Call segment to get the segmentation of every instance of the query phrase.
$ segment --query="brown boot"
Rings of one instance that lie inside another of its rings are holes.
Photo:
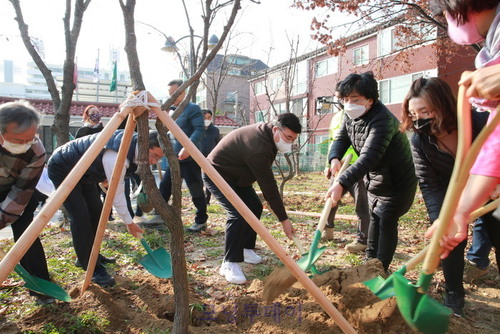
[[[327,228],[329,227],[325,228],[322,234],[322,240],[325,241],[329,241],[334,240],[334,228]]]
[[[345,250],[346,250],[351,253],[357,253],[362,252],[366,250],[367,246],[366,244],[361,244],[356,241],[351,243],[350,243],[345,246]]]

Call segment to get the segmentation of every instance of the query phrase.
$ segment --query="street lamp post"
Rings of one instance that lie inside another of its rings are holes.
[[[196,65],[197,56],[201,42],[198,46],[195,53],[194,42],[194,37],[200,38],[203,41],[203,37],[194,34],[190,34],[182,37],[176,40],[170,36],[165,36],[166,38],[165,45],[160,49],[166,52],[176,53],[178,57],[186,77],[191,77],[196,71]],[[189,73],[184,64],[183,60],[182,62],[182,57],[177,46],[178,43],[185,38],[190,38],[190,45],[188,57],[189,63]],[[208,41],[208,49],[210,50],[214,48],[218,43],[219,39],[216,35],[212,35]]]
[[[196,71],[196,64],[197,56],[198,52],[195,53],[194,44],[194,36],[201,39],[200,43],[197,48],[198,51],[204,37],[197,35],[195,35],[192,30],[190,34],[182,37],[175,41],[172,36],[168,36],[163,32],[154,26],[144,22],[136,21],[139,23],[147,26],[153,29],[165,37],[165,43],[161,50],[168,52],[175,52],[178,57],[182,67],[184,75],[191,77]],[[177,45],[180,41],[190,36],[189,61],[189,73],[184,65],[181,54],[179,52]],[[212,50],[216,46],[219,41],[219,38],[213,34],[209,39],[207,44],[208,50]]]

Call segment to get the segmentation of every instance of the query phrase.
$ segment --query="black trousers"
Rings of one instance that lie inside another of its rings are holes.
[[[38,236],[24,255],[21,259],[20,263],[23,268],[28,271],[29,274],[46,280],[50,280],[46,259],[43,247],[39,237]],[[44,195],[36,190],[22,214],[11,226],[13,232],[14,240],[17,241],[33,221],[34,213],[40,202],[44,200]],[[5,199],[9,192],[8,191],[0,194],[0,202]]]
[[[205,195],[203,189],[203,183],[201,174],[201,170],[197,163],[194,160],[190,159],[188,161],[179,161],[181,177],[185,180],[191,195],[193,204],[195,205],[196,209],[195,223],[202,224],[206,223],[208,218],[207,211],[207,207]],[[160,192],[163,198],[168,202],[172,193],[171,169],[168,166],[160,183]]]
[[[74,248],[78,259],[82,265],[83,269],[87,269],[88,264],[100,217],[103,206],[100,196],[100,188],[95,182],[86,182],[81,180],[74,188],[64,202],[64,206],[68,213],[70,221],[70,226]],[[63,181],[67,171],[60,170],[56,167],[49,166],[49,176],[57,189]],[[96,269],[103,270],[103,265],[98,261],[96,265]]]
[[[231,262],[244,262],[243,249],[254,249],[256,241],[256,233],[229,201],[210,179],[207,175],[203,175],[203,180],[207,188],[220,203],[227,213],[227,219],[225,233],[225,252],[224,261]],[[238,187],[230,185],[231,187],[257,218],[260,218],[263,211],[263,207],[261,202],[253,187]]]

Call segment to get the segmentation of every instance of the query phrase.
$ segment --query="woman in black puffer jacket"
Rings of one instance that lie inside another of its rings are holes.
[[[348,167],[338,180],[327,192],[327,197],[331,196],[335,205],[344,192],[357,182],[364,178],[368,193],[371,218],[368,236],[368,247],[366,251],[367,258],[377,258],[382,262],[384,269],[388,269],[397,246],[398,238],[397,226],[399,218],[407,212],[413,203],[417,182],[409,143],[407,137],[399,131],[399,121],[379,100],[377,83],[371,72],[360,74],[350,74],[339,85],[340,96],[343,101],[345,111],[347,115],[337,137],[331,147],[328,160],[333,174],[337,172],[341,165],[340,160],[351,144],[359,157],[354,164]]]
[[[418,78],[412,85],[403,103],[401,131],[414,131],[411,141],[414,164],[420,187],[431,223],[438,218],[451,177],[455,160],[458,138],[456,108],[456,102],[450,87],[446,82],[438,78]],[[464,267],[464,250],[466,246],[467,240],[463,240],[442,262],[443,272],[445,280],[445,299],[444,304],[453,310],[456,316],[463,315],[464,297],[463,277]],[[485,230],[487,225],[494,222],[493,217],[489,214],[478,219],[475,226],[473,243],[478,247],[481,240],[489,240]],[[486,124],[489,113],[473,111],[472,116],[472,134],[474,139]],[[486,249],[481,252],[477,249],[470,255],[475,259],[488,264],[488,254],[492,244],[484,245]]]

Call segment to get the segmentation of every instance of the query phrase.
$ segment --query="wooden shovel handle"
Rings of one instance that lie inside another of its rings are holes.
[[[294,243],[297,247],[301,255],[305,254],[306,252],[302,244],[298,238],[294,235],[293,234],[292,239]]]
[[[323,231],[325,227],[331,210],[333,206],[333,202],[332,202],[331,198],[328,198],[325,203],[325,205],[322,211],[320,219],[318,225],[317,230],[321,232],[323,232]],[[350,152],[345,158],[340,169],[334,178],[334,183],[338,179],[343,172],[348,168],[352,159],[352,155]]]
[[[109,185],[100,218],[88,264],[85,278],[81,288],[80,295],[82,295],[87,289],[90,284],[97,261],[108,220],[116,193],[118,185],[121,180],[121,174],[134,133],[135,123],[134,117],[128,117],[126,125],[118,153],[115,165],[113,169],[111,180],[109,180]],[[124,108],[130,111],[132,111],[132,108]]]
[[[108,123],[105,129],[100,132],[94,142],[81,158],[71,171],[65,178],[54,194],[50,196],[46,204],[45,204],[29,226],[0,263],[0,281],[4,280],[19,262],[20,260],[33,243],[73,189],[101,151],[109,139],[125,118],[128,112],[122,111],[115,114]]]
[[[432,274],[438,266],[442,249],[439,242],[442,237],[446,232],[452,220],[454,212],[458,204],[459,199],[468,177],[468,171],[463,168],[463,161],[469,150],[471,139],[471,109],[470,104],[465,94],[465,88],[462,84],[459,88],[457,103],[458,142],[457,145],[457,152],[452,174],[440,212],[439,219],[440,223],[435,230],[429,246],[429,250],[426,255],[423,266],[423,273],[427,275]]]
[[[498,207],[500,203],[500,198],[497,199],[478,209],[472,212],[468,220],[469,222],[473,221]],[[408,271],[414,268],[414,267],[422,262],[428,250],[428,246],[424,248],[405,264]]]

